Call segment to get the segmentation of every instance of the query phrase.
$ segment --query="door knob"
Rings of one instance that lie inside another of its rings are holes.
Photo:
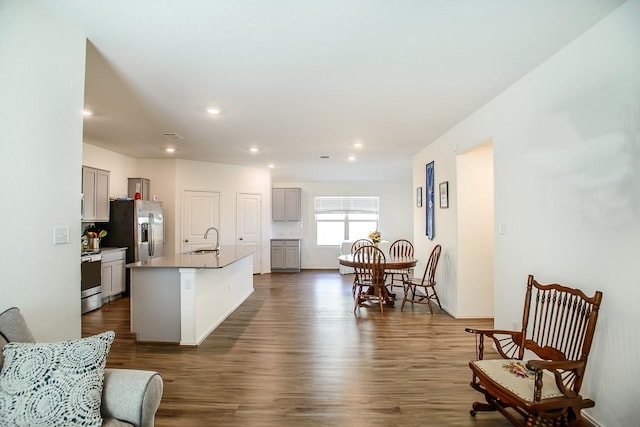
[[[189,239],[184,239],[184,242],[187,243],[189,242]]]
[[[241,238],[240,236],[239,240],[243,240],[242,236]]]

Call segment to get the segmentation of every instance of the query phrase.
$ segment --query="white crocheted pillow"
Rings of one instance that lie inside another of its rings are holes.
[[[102,422],[100,408],[106,359],[115,335],[112,330],[98,335],[77,340],[54,343],[7,343],[4,348],[4,365],[0,374],[0,418],[3,426],[101,426]]]

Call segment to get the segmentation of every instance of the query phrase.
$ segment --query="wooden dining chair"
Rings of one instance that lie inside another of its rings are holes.
[[[350,251],[353,255],[354,254],[356,250],[363,246],[373,245],[372,241],[368,239],[358,239],[352,243]]]
[[[357,249],[364,246],[373,245],[372,241],[368,239],[358,239],[352,243],[350,250],[350,253],[353,254],[355,253]],[[355,299],[355,293],[357,285],[356,286],[357,274],[354,278],[352,286],[352,295]]]
[[[393,286],[404,287],[404,282],[409,280],[412,274],[412,268],[406,268],[408,269],[387,270],[385,279],[390,293],[392,293]],[[413,258],[414,254],[414,247],[412,243],[405,239],[398,239],[392,243],[389,249],[389,258],[400,257],[409,257]],[[399,284],[395,284],[394,281],[399,281]],[[390,277],[390,281],[386,280]]]
[[[353,255],[355,266],[354,268],[356,277],[355,281],[356,285],[354,313],[363,302],[369,300],[377,300],[379,304],[381,313],[384,313],[384,305],[383,289],[385,285],[384,278],[384,265],[386,258],[383,251],[372,245],[360,247]]]
[[[541,285],[531,274],[528,278],[522,317],[522,328],[518,330],[483,330],[467,328],[466,331],[474,334],[476,339],[476,359],[469,363],[472,373],[471,387],[483,394],[483,401],[473,403],[470,414],[475,417],[478,411],[498,411],[517,426],[583,426],[581,410],[595,406],[595,401],[579,395],[595,330],[602,293],[598,291],[590,298],[580,290],[556,284]],[[500,356],[484,359],[484,348],[495,348]]]
[[[433,249],[428,259],[422,278],[412,278],[404,282],[404,294],[401,307],[401,311],[403,310],[406,302],[422,304],[427,304],[432,315],[433,311],[431,300],[435,300],[440,308],[442,309],[435,287],[436,284],[435,277],[436,270],[441,252],[441,245],[436,245]],[[420,290],[424,292],[418,292]]]

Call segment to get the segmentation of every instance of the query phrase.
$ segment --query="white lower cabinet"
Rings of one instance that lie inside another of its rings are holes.
[[[120,249],[106,250],[102,250],[102,298],[106,298],[120,294],[125,291],[125,270],[124,268],[126,255],[126,251],[125,247]]]
[[[295,272],[300,271],[301,267],[300,256],[300,240],[296,239],[276,240],[271,240],[271,271],[290,271]]]

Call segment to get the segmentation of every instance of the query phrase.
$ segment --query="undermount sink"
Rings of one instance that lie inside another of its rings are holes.
[[[219,252],[219,249],[200,249],[196,250],[189,252],[189,254],[200,254],[215,253]]]

